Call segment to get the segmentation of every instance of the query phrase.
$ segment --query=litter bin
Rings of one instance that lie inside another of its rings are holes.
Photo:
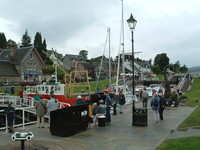
[[[98,126],[101,127],[105,127],[106,126],[105,123],[106,117],[104,116],[98,116]]]
[[[147,108],[135,108],[135,111],[133,113],[133,117],[134,123],[133,121],[133,126],[147,126],[147,114],[148,116],[147,112]]]

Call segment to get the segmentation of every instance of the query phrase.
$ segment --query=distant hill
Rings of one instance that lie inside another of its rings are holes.
[[[200,72],[200,66],[195,66],[197,67],[192,67],[188,69],[188,72]]]

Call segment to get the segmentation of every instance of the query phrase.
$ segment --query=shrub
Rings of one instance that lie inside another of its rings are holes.
[[[179,97],[179,100],[187,99],[189,97],[182,95]]]

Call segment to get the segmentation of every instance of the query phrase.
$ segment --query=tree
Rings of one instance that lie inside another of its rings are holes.
[[[87,61],[88,54],[88,51],[86,50],[81,50],[79,53],[79,55],[83,56]]]
[[[14,45],[18,46],[16,45],[18,44],[14,41],[10,39],[7,41],[7,48],[9,48]]]
[[[41,57],[42,57],[43,53],[42,55],[43,52],[42,51],[43,47],[42,42],[42,38],[41,33],[37,32],[34,39],[34,46],[37,50]]]
[[[166,53],[160,53],[162,54],[157,54],[154,60],[154,65],[155,65],[159,66],[160,72],[161,73],[166,66],[169,65],[169,58],[168,58]]]
[[[109,59],[104,56],[99,56],[100,57],[92,58],[86,61],[89,62],[91,64],[95,62],[101,62],[102,58],[103,57],[104,62],[105,60],[109,61],[107,60]]]
[[[4,35],[5,34],[0,32],[0,47],[1,49],[5,49],[7,45],[6,38],[6,36]]]
[[[184,66],[180,67],[180,72],[185,73],[188,71],[188,67],[186,65],[182,65]]]
[[[44,58],[43,58],[46,64],[51,65],[53,64],[53,61],[45,54]],[[43,51],[46,52],[47,52],[47,48],[46,39],[44,39],[42,45]],[[44,54],[44,53],[43,52],[43,54]]]
[[[180,62],[178,60],[173,66],[173,71],[175,72],[179,72],[180,70]]]
[[[32,45],[31,42],[31,38],[28,33],[28,30],[26,29],[25,33],[22,37],[22,43],[20,47],[27,47]]]
[[[159,74],[160,72],[159,66],[151,66],[151,69],[154,74]]]

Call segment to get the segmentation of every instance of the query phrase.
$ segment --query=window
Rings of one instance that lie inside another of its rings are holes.
[[[27,63],[26,66],[26,70],[29,70],[29,63]]]
[[[32,52],[29,56],[30,60],[33,60],[33,55]]]

